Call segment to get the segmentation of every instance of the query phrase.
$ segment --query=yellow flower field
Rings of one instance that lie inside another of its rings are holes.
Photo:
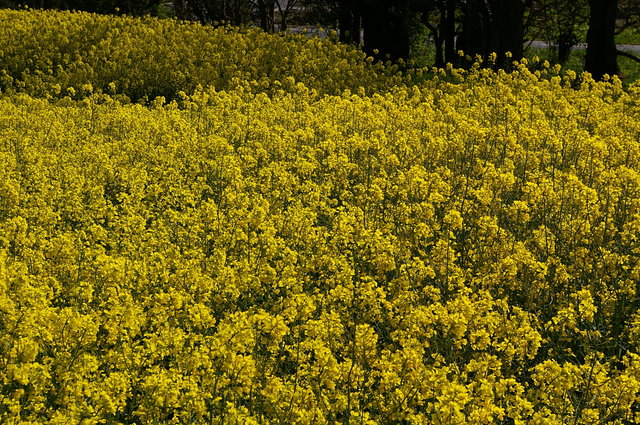
[[[13,424],[627,424],[640,422],[640,86],[623,89],[618,79],[596,84],[587,76],[561,76],[541,63],[537,72],[520,63],[513,73],[483,69],[440,71],[429,81],[411,84],[382,65],[370,75],[382,85],[350,89],[343,81],[325,93],[312,83],[328,77],[319,70],[304,83],[293,77],[282,85],[241,78],[233,85],[192,90],[187,87],[142,106],[91,89],[108,80],[77,79],[56,97],[50,91],[57,79],[39,79],[41,90],[7,85],[0,101],[0,423]],[[84,16],[96,21],[117,18],[37,12],[4,12],[69,22]],[[366,59],[351,58],[339,67],[368,70]],[[219,32],[193,25],[193,31]],[[235,43],[232,29],[223,34]]]
[[[0,89],[25,92],[39,96],[51,95],[57,97],[69,95],[80,99],[89,89],[125,95],[134,100],[163,96],[174,99],[180,91],[191,93],[198,85],[215,86],[217,90],[229,89],[248,81],[257,89],[270,92],[282,87],[290,89],[299,81],[322,94],[339,94],[345,89],[355,90],[361,86],[371,90],[386,89],[402,81],[396,66],[367,62],[364,54],[351,47],[301,35],[284,35],[268,34],[255,29],[214,28],[169,19],[116,17],[86,13],[41,11],[0,10]]]

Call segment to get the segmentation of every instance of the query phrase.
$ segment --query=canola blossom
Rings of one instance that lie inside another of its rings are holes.
[[[77,99],[86,96],[89,90],[99,90],[105,93],[125,95],[135,101],[145,97],[152,101],[158,95],[170,99],[177,98],[180,91],[192,93],[198,85],[215,87],[219,90],[229,89],[250,81],[259,90],[271,92],[281,88],[290,89],[299,81],[323,94],[339,94],[346,89],[356,90],[361,86],[371,90],[388,89],[402,80],[397,67],[367,60],[365,54],[352,47],[302,35],[267,34],[257,29],[215,28],[171,19],[118,17],[65,11],[56,12],[39,10],[23,11],[0,10],[0,90],[17,91],[39,96],[63,97],[69,95]]]
[[[520,62],[512,73],[482,69],[438,71],[436,77],[418,84],[398,84],[373,93],[361,88],[326,96],[300,81],[266,91],[248,79],[224,90],[213,87],[177,94],[173,102],[159,97],[145,106],[99,92],[39,98],[11,90],[0,98],[0,423],[15,424],[625,424],[640,422],[640,319],[638,295],[640,276],[640,86],[623,89],[618,79],[596,83],[587,76],[561,75],[543,65],[535,72]]]

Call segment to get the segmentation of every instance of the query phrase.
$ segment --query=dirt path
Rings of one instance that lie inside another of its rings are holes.
[[[628,44],[618,44],[617,46],[619,50],[625,51],[633,54],[640,55],[640,45]],[[548,47],[548,43],[541,41],[533,41],[529,43],[526,43],[525,47],[530,46],[531,47],[543,49]],[[586,43],[581,43],[573,47],[576,50],[586,50]]]

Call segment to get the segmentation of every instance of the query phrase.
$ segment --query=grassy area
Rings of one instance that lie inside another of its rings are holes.
[[[417,67],[429,67],[434,65],[435,61],[435,47],[428,31],[425,27],[421,32],[414,36],[411,52],[412,58]],[[623,82],[630,83],[640,79],[640,64],[630,59],[623,57],[619,57],[618,62],[620,69]],[[583,71],[584,66],[585,50],[574,49],[571,54],[568,61],[563,68],[566,70],[572,70],[578,73]],[[627,28],[616,36],[616,43],[621,44],[640,44],[640,28]],[[556,61],[554,53],[551,49],[529,48],[525,50],[525,56],[529,59],[537,56],[542,60],[548,60],[552,65]],[[586,27],[583,32],[586,33]]]
[[[622,81],[627,84],[640,79],[640,64],[630,59],[623,57],[618,57],[618,63],[620,68]],[[564,66],[564,70],[572,70],[579,73],[583,71],[586,50],[573,49],[568,61]],[[528,48],[524,55],[529,59],[537,55],[542,60],[548,60],[553,63],[553,52],[548,49]]]
[[[623,57],[619,57],[618,62],[620,67],[623,80],[624,81],[629,83],[640,79],[640,63],[634,61],[630,59]]]
[[[634,61],[625,57],[619,57],[618,61],[624,81],[630,82],[640,79],[640,63]],[[630,28],[626,29],[616,36],[616,42],[619,44],[640,44],[640,28]]]
[[[433,43],[429,39],[424,39],[423,43],[414,46],[412,50],[413,60],[417,66],[433,66],[435,59],[435,49]],[[640,79],[640,63],[624,57],[618,57],[618,63],[620,68],[622,81],[627,84]],[[563,68],[566,70],[572,70],[578,73],[582,72],[584,67],[585,50],[574,49],[571,54],[568,61]],[[536,56],[543,60],[547,60],[552,63],[555,63],[554,53],[550,49],[542,48],[533,48],[531,47],[525,50],[525,57],[531,59]],[[625,39],[632,40],[630,36]]]
[[[621,44],[640,44],[640,29],[636,28],[627,28],[616,36],[616,43]]]
[[[585,52],[586,51],[574,49],[571,54],[568,61],[563,67],[566,70],[572,70],[576,72],[583,72]],[[525,56],[529,59],[537,56],[542,60],[546,60],[552,63],[555,63],[555,54],[552,49],[546,48],[535,48],[531,47],[525,50]]]

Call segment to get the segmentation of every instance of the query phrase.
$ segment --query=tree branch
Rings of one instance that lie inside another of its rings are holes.
[[[640,63],[640,57],[637,56],[625,51],[621,50],[617,50],[617,54],[618,56],[622,56],[628,58],[637,62]]]

